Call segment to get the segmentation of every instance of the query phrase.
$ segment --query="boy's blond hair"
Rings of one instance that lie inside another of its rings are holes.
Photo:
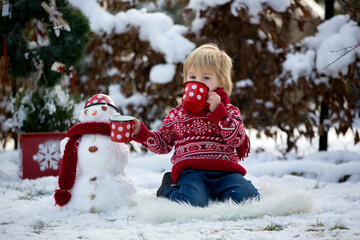
[[[224,87],[224,91],[230,96],[232,91],[233,85],[231,77],[232,64],[232,60],[224,51],[220,50],[218,46],[214,44],[204,44],[193,51],[187,58],[184,64],[183,70],[184,78],[184,83],[186,80],[187,74],[190,68],[192,67],[196,69],[200,69],[205,72],[208,68],[209,69],[213,70],[216,74],[220,82],[222,87]]]

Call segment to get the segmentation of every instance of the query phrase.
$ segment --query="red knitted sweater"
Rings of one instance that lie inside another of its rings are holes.
[[[221,89],[215,90],[220,96],[223,102],[212,112],[207,109],[197,113],[187,111],[180,105],[172,109],[164,120],[163,125],[158,131],[150,131],[142,122],[140,131],[134,140],[140,143],[150,151],[159,154],[167,154],[175,147],[174,153],[171,159],[173,165],[172,170],[172,178],[175,182],[181,174],[183,170],[188,169],[235,172],[241,173],[244,177],[246,170],[237,162],[248,156],[250,149],[250,143],[244,128],[239,109],[232,105],[229,100],[228,95]]]

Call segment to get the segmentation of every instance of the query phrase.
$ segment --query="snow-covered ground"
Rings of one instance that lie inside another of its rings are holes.
[[[155,198],[155,193],[161,181],[163,172],[170,170],[169,155],[156,155],[149,153],[132,153],[126,171],[128,177],[134,181],[140,191],[136,198],[137,205],[105,213],[83,213],[54,206],[53,192],[57,187],[57,177],[46,177],[34,180],[22,180],[18,177],[20,162],[17,151],[5,151],[0,153],[0,239],[209,239],[360,239],[360,144],[354,145],[351,134],[337,138],[332,131],[329,136],[329,152],[317,152],[318,143],[316,138],[311,144],[303,139],[299,143],[299,154],[292,153],[280,158],[279,150],[282,146],[281,140],[276,143],[267,138],[255,139],[255,132],[249,131],[252,142],[252,153],[243,163],[248,171],[247,177],[259,190],[262,196],[260,201],[246,203],[242,205],[236,205],[230,202],[224,203],[212,203],[208,208],[197,208],[170,202],[164,199]],[[347,182],[338,182],[346,178]]]

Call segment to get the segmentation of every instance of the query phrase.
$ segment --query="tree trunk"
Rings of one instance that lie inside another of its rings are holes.
[[[328,132],[326,128],[323,128],[324,130],[320,136],[319,143],[319,151],[327,151],[328,143]],[[332,18],[334,14],[334,0],[326,0],[325,3],[325,20]],[[328,118],[329,114],[329,109],[327,105],[323,102],[321,105],[320,122],[321,126],[323,124],[324,120]]]

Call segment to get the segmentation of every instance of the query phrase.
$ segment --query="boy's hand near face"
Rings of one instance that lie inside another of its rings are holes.
[[[210,104],[209,105],[209,108],[211,112],[213,112],[221,102],[221,98],[220,97],[217,93],[213,92],[209,92],[207,98],[206,103]]]

